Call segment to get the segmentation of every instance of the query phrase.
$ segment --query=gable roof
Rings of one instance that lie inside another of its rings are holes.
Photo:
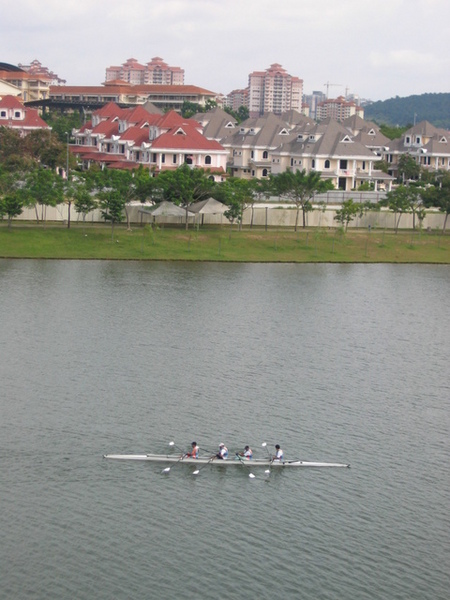
[[[182,150],[223,151],[223,147],[217,141],[208,139],[199,132],[197,128],[187,121],[182,121],[181,123],[177,123],[166,132],[163,133],[152,141],[152,148],[158,149],[177,150]]]

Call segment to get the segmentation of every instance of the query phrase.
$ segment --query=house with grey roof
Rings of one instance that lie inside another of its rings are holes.
[[[264,178],[269,176],[272,164],[271,160],[272,152],[284,142],[292,139],[294,127],[290,125],[280,117],[272,113],[268,113],[261,117],[247,119],[239,125],[236,132],[220,141],[224,147],[229,149],[229,162],[228,166],[233,176],[249,179],[254,178]]]
[[[357,188],[365,182],[372,183],[376,189],[390,189],[393,178],[376,169],[374,165],[379,158],[374,151],[368,148],[363,144],[342,124],[332,119],[328,119],[310,127],[299,127],[295,129],[295,138],[282,143],[278,148],[271,153],[272,159],[271,173],[276,174],[289,169],[293,170],[320,171],[323,179],[329,179],[336,188],[347,191]]]
[[[398,172],[398,164],[401,156],[405,154],[412,156],[420,167],[429,171],[450,170],[450,132],[444,129],[438,128],[426,121],[422,121],[407,130],[399,139],[391,140],[384,149],[382,155],[384,160],[389,163],[389,172],[396,176]]]

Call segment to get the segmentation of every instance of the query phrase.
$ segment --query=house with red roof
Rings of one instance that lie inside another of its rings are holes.
[[[43,129],[46,130],[51,130],[51,128],[39,115],[36,109],[25,107],[21,101],[16,96],[6,95],[0,101],[0,127],[7,127],[19,131],[22,137],[33,131]]]
[[[175,169],[184,164],[207,171],[218,181],[222,180],[226,173],[227,150],[217,141],[206,138],[203,134],[203,127],[197,120],[184,118],[174,111],[163,114],[148,112],[144,106],[129,108],[121,108],[112,102],[92,114],[92,119],[81,128],[72,132],[76,142],[71,147],[71,152],[79,158],[84,168],[89,168],[92,163],[99,163],[102,167],[125,169],[133,169],[142,165],[156,174],[164,170]]]

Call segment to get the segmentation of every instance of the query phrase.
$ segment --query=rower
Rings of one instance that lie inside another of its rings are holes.
[[[275,446],[276,452],[275,457],[274,455],[272,461],[283,461],[284,459],[284,453],[279,444],[277,444]]]
[[[199,445],[198,447],[197,442],[193,441],[191,444],[191,451],[185,454],[185,457],[189,457],[197,459],[198,457],[199,449]]]
[[[228,458],[228,450],[224,443],[220,443],[219,446],[219,450],[217,454],[216,453],[216,458],[220,459],[224,459],[224,460]]]
[[[241,456],[248,460],[252,459],[253,455],[253,453],[251,449],[247,444],[244,449],[244,451],[239,453],[239,456]]]

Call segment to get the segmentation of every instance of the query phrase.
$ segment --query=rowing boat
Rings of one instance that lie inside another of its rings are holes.
[[[327,468],[336,467],[349,467],[349,464],[301,461],[297,459],[293,460],[280,461],[267,459],[253,459],[249,460],[231,459],[225,460],[208,457],[200,457],[196,459],[189,457],[182,457],[171,454],[166,455],[156,454],[106,454],[103,458],[118,460],[145,461],[160,463],[181,463],[195,465],[207,464],[219,466],[235,466],[264,467],[317,467]]]

